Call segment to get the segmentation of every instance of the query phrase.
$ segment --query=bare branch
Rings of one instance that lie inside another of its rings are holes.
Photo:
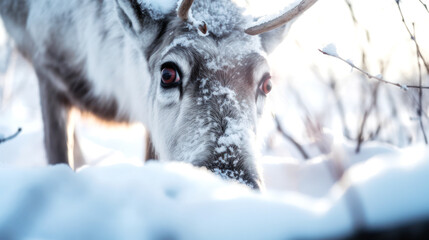
[[[345,0],[346,3],[350,12],[352,19],[355,25],[358,25],[358,22],[354,12],[353,7],[350,1],[351,0]]]
[[[352,139],[350,135],[350,131],[346,123],[345,110],[341,97],[338,91],[337,81],[332,73],[330,73],[329,79],[328,77],[329,82],[327,82],[321,81],[328,86],[331,91],[336,103],[337,110],[342,124],[344,136],[351,141]],[[321,80],[325,78],[321,76],[319,69],[314,63],[311,68],[313,72],[317,77],[317,79]]]
[[[274,114],[274,119],[276,124],[277,130],[288,140],[294,145],[301,154],[302,155],[304,159],[309,159],[309,156],[300,144],[295,140],[287,133],[286,132],[281,125],[281,124],[277,116],[275,115]]]
[[[402,19],[403,24],[409,34],[411,39],[415,42],[417,50],[417,53],[421,60],[422,60],[427,72],[429,73],[429,65],[427,61],[425,59],[423,55],[420,50],[420,48],[416,40],[414,35],[412,33],[405,21],[405,19],[402,10],[400,6],[399,1],[396,1],[397,6]]]
[[[331,54],[320,49],[319,50],[320,52],[324,54],[329,56],[334,57],[346,63],[353,68],[357,70],[365,75],[370,79],[374,79],[386,84],[388,84],[396,86],[404,90],[406,90],[409,88],[416,88],[429,89],[429,86],[421,86],[407,85],[391,82],[381,78],[382,77],[372,75],[367,72],[356,66],[352,63],[350,61],[346,60],[339,56]]]
[[[422,131],[424,139],[426,146],[428,143],[428,141],[424,127],[422,119],[423,106],[422,102],[422,98],[423,92],[421,87],[422,85],[422,75],[420,59],[418,55],[417,56],[417,62],[419,73],[419,84],[420,88],[418,89],[419,93],[419,100],[417,112],[419,120],[420,127]],[[414,23],[413,22],[413,27],[414,39],[416,39],[415,27]],[[414,42],[416,46],[416,50],[418,47],[418,45],[416,40]]]
[[[420,2],[424,7],[429,14],[429,10],[426,4],[422,2],[424,1],[420,0],[419,0]]]
[[[405,20],[399,1],[396,1],[397,6],[404,26],[409,34],[411,39],[415,44],[417,55],[417,62],[419,73],[419,92],[418,109],[417,111],[420,127],[422,131],[425,143],[426,144],[428,144],[428,140],[425,131],[422,119],[422,114],[423,110],[422,105],[422,87],[422,79],[421,62],[422,60],[424,66],[425,66],[427,72],[429,73],[429,66],[420,50],[420,48],[416,38],[415,28],[415,24],[413,22],[413,34],[411,31],[405,21]],[[420,1],[425,7],[427,11],[428,10],[425,4],[421,1]]]
[[[0,138],[0,144],[1,144],[14,138],[19,135],[19,133],[23,130],[20,128],[18,128],[17,132],[10,136],[5,138]]]
[[[369,116],[373,110],[377,103],[378,91],[380,84],[379,82],[374,88],[372,94],[372,101],[368,109],[365,111],[361,124],[357,140],[357,144],[355,152],[358,153],[360,152],[361,144],[362,144],[364,140],[363,135],[367,121],[367,120]]]

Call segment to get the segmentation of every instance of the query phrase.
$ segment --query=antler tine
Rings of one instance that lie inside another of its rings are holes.
[[[178,17],[182,19],[183,21],[187,21],[188,19],[188,14],[190,9],[192,5],[194,0],[183,0],[180,5],[178,9]]]
[[[267,21],[257,25],[250,27],[245,30],[245,34],[246,33],[250,35],[257,35],[274,29],[280,27],[301,14],[311,7],[313,4],[317,2],[317,0],[302,0],[300,3],[288,11],[279,16]]]

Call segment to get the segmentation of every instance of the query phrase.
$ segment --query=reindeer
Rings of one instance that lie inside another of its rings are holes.
[[[257,120],[262,111],[264,100],[272,87],[266,57],[283,38],[292,20],[314,4],[317,0],[303,0],[277,17],[256,20],[244,15],[242,9],[229,0],[185,0],[170,6],[158,6],[155,1],[141,0],[0,0],[0,11],[5,27],[16,43],[18,49],[33,64],[39,83],[40,98],[44,127],[44,141],[49,164],[66,163],[73,167],[75,156],[80,152],[77,140],[69,124],[70,110],[74,108],[91,113],[104,120],[120,122],[142,122],[150,132],[150,144],[158,158],[187,162],[200,167],[204,167],[225,178],[233,179],[256,189],[261,186],[261,177],[255,162],[254,144]]]

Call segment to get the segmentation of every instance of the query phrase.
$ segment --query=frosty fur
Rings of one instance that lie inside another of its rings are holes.
[[[265,97],[258,92],[258,84],[269,71],[266,61],[266,55],[281,40],[287,26],[259,36],[250,36],[244,33],[243,28],[251,19],[242,15],[243,10],[228,0],[213,1],[205,0],[196,0],[192,8],[192,17],[207,22],[208,36],[203,36],[190,24],[179,19],[176,15],[177,2],[173,0],[156,1],[142,0],[102,0],[98,1],[82,0],[61,1],[57,0],[0,0],[0,11],[6,28],[15,41],[19,50],[32,62],[39,80],[46,149],[49,163],[67,163],[73,166],[73,159],[80,155],[79,147],[68,120],[70,109],[74,107],[106,120],[125,122],[141,122],[149,129],[155,150],[160,159],[182,161],[206,168],[226,178],[231,178],[255,188],[261,186],[260,177],[255,161],[254,144],[257,119]],[[160,86],[160,69],[165,62],[173,62],[180,68],[182,75],[182,84],[179,88],[165,89]]]

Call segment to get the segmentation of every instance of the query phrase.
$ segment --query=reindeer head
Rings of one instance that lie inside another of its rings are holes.
[[[155,148],[161,159],[167,159],[188,162],[198,166],[202,166],[226,178],[234,179],[254,188],[259,188],[262,183],[255,162],[254,144],[257,120],[262,111],[266,95],[271,91],[270,71],[265,57],[282,38],[286,29],[286,23],[313,4],[316,0],[304,1],[281,16],[246,29],[242,28],[252,20],[242,15],[244,11],[228,0],[199,0],[192,4],[193,1],[183,0],[176,11],[157,19],[149,10],[140,8],[137,2],[126,5],[123,1],[118,0],[120,16],[125,28],[136,41],[146,59],[151,77],[146,103],[148,107],[147,115],[150,116],[146,124],[151,133]],[[192,7],[192,16],[188,10]]]

